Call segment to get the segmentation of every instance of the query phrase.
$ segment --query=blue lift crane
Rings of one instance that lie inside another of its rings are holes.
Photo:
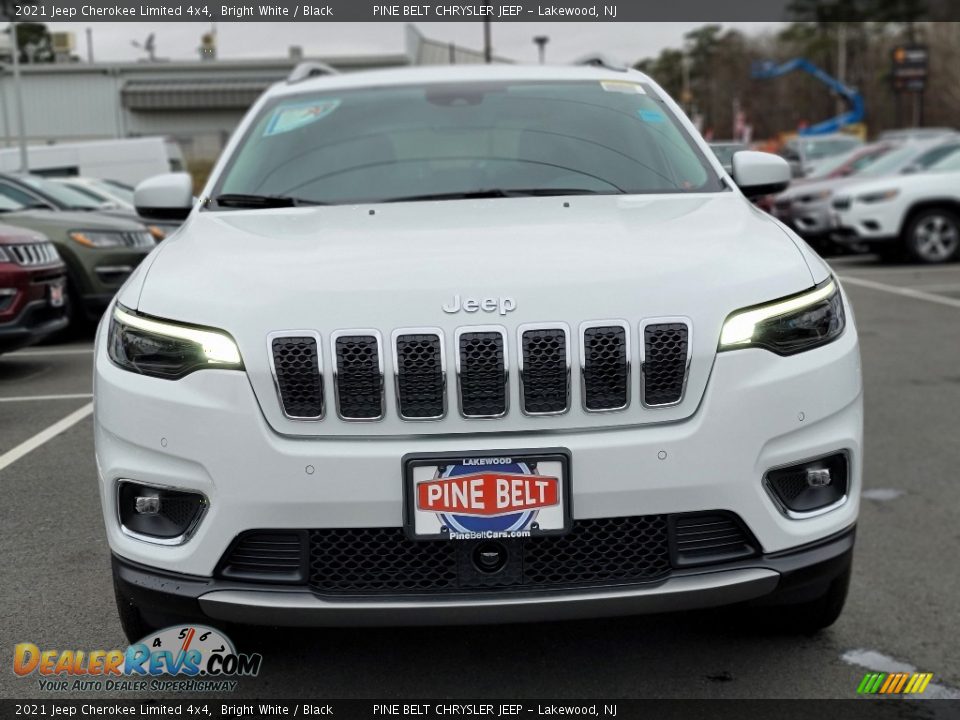
[[[862,95],[855,89],[839,81],[805,58],[795,58],[779,64],[772,61],[761,61],[753,64],[751,74],[754,79],[773,79],[797,71],[806,72],[825,84],[833,91],[845,99],[849,105],[849,109],[837,116],[810,126],[800,131],[799,135],[813,135],[837,132],[845,126],[861,122],[866,114]]]

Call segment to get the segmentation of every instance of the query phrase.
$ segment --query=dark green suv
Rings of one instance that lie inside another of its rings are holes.
[[[94,208],[79,206],[74,209],[59,209],[40,194],[33,192],[15,177],[0,175],[0,217],[4,223],[29,229],[44,234],[55,244],[68,269],[68,311],[72,319],[96,320],[106,308],[115,293],[142,260],[155,246],[155,240],[145,226],[135,221],[104,215]]]

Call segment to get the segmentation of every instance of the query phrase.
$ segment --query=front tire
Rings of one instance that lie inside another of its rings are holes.
[[[848,564],[845,570],[831,581],[826,590],[820,596],[800,602],[777,602],[775,596],[769,604],[757,607],[749,606],[746,610],[744,620],[765,633],[812,635],[832,625],[839,617],[844,607],[848,593],[852,570],[852,565]]]
[[[931,208],[922,211],[913,216],[908,223],[904,233],[904,242],[907,251],[913,260],[926,264],[940,264],[955,260],[960,254],[960,217],[948,209]]]

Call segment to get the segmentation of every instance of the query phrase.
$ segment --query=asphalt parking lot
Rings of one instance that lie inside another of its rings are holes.
[[[704,697],[851,698],[866,671],[918,670],[935,674],[927,697],[960,697],[960,563],[957,559],[960,441],[960,265],[932,268],[878,264],[871,258],[849,258],[833,262],[854,305],[861,338],[866,392],[866,473],[852,589],[845,612],[835,626],[813,638],[769,637],[731,625],[717,612],[519,626],[385,630],[260,630],[244,636],[243,649],[265,655],[260,677],[239,683],[237,697],[469,697]],[[9,668],[13,643],[29,641],[43,648],[121,648],[126,646],[115,612],[106,545],[97,494],[91,418],[91,342],[89,338],[67,345],[34,348],[0,357],[0,452],[2,597],[4,671],[0,671],[0,698],[39,697],[36,679],[17,678]]]

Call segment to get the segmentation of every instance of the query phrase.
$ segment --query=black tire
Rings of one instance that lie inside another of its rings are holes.
[[[907,254],[905,248],[899,242],[893,241],[870,244],[869,251],[877,255],[882,263],[897,263],[907,261]]]
[[[852,565],[848,565],[842,573],[832,580],[824,593],[815,598],[801,602],[789,602],[777,603],[776,599],[761,606],[749,606],[744,609],[743,621],[763,632],[778,634],[791,634],[812,635],[832,625],[839,617],[843,610],[848,593],[852,569]]]
[[[912,260],[926,264],[939,264],[956,260],[960,254],[960,217],[951,209],[934,207],[922,210],[910,218],[904,230],[902,239],[907,252]]]

